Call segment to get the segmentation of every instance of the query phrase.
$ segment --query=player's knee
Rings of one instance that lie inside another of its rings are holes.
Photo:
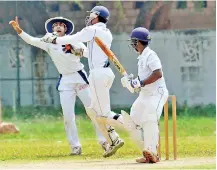
[[[68,114],[64,115],[64,122],[72,122],[70,123],[75,122],[75,114],[74,113],[72,114]]]
[[[150,121],[158,123],[156,122],[158,122],[158,118],[157,114],[151,113],[150,114],[146,114],[146,121]]]
[[[130,114],[140,112],[142,111],[141,106],[142,105],[136,104],[139,102],[134,102],[130,110]],[[144,105],[144,104],[143,103],[143,105]]]
[[[64,123],[66,127],[69,126],[71,126],[76,123],[75,120],[71,119],[64,119]]]

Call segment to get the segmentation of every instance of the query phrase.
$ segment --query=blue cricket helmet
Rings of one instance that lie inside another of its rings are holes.
[[[131,39],[135,39],[146,42],[152,41],[151,40],[150,32],[145,28],[143,27],[137,27],[139,28],[135,28],[131,33],[130,37]]]
[[[142,27],[140,27],[133,29],[133,30],[130,35],[130,46],[137,52],[138,52],[137,47],[139,41],[145,42],[149,43],[151,40],[150,33],[146,28]]]
[[[65,24],[67,28],[66,32],[64,33],[67,34],[67,35],[72,33],[74,30],[74,26],[73,22],[66,18],[60,17],[56,17],[48,19],[45,23],[45,26],[46,32],[50,33],[54,32],[53,31],[52,27],[54,23],[59,22],[61,22]]]
[[[96,6],[90,11],[86,11],[90,13],[90,15],[85,18],[85,22],[86,26],[92,25],[92,20],[99,16],[105,19],[106,22],[109,20],[110,14],[109,10],[105,7],[103,6]]]
[[[110,12],[109,11],[106,7],[102,6],[96,6],[90,11],[91,13],[94,12],[98,14],[98,16],[100,16],[106,20],[108,21],[110,16]]]

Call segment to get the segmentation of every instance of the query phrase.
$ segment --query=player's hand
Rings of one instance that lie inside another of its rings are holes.
[[[72,54],[74,54],[76,56],[83,57],[83,55],[84,49],[80,48],[75,48],[73,52],[72,50]]]
[[[141,90],[141,83],[139,77],[138,77],[134,79],[133,78],[133,74],[129,74],[131,75],[125,76],[122,78],[121,79],[122,86],[127,88],[131,93],[139,93]]]
[[[42,41],[47,43],[51,43],[56,44],[56,39],[58,36],[59,35],[55,32],[51,33],[46,33],[45,36],[40,39]]]
[[[63,45],[63,48],[64,46],[63,51],[66,53],[70,53],[75,55],[76,56],[82,57],[83,55],[84,49],[80,48],[76,48],[76,47],[70,44]]]
[[[131,80],[131,87],[133,88],[135,93],[139,93],[141,91],[141,87],[144,87],[145,85],[140,79],[139,77],[136,78]]]
[[[131,85],[131,80],[129,76],[125,76],[121,78],[121,82],[123,87],[127,88],[131,93],[134,93],[134,89]]]
[[[140,88],[141,86],[140,80],[138,76],[137,78],[131,80],[131,86],[134,88]]]
[[[22,33],[22,29],[20,28],[18,20],[18,18],[16,15],[15,20],[12,20],[9,22],[10,26],[11,24],[13,28],[18,34]]]
[[[129,80],[127,76],[125,76],[121,78],[121,82],[123,87],[124,87],[128,86],[126,85],[129,84]]]
[[[121,80],[122,86],[125,87],[127,86],[127,83],[128,85],[133,78],[135,76],[131,73],[132,74],[122,77]]]

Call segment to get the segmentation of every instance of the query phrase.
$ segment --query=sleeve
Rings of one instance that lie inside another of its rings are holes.
[[[90,27],[86,27],[81,30],[82,31],[75,33],[77,34],[62,37],[58,37],[56,40],[56,43],[59,44],[73,44],[73,42],[87,42],[92,40],[95,34],[95,30],[96,31],[93,27],[88,26]]]
[[[18,35],[25,41],[25,42],[33,46],[37,47],[46,51],[47,51],[48,47],[49,44],[41,41],[40,38],[33,37],[23,31],[22,32],[22,33]]]
[[[153,71],[158,70],[156,69],[161,69],[162,67],[161,62],[159,58],[156,53],[151,53],[153,54],[149,55],[147,62],[148,67]]]

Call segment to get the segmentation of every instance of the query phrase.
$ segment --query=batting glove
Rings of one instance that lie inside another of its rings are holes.
[[[121,79],[122,86],[127,88],[131,93],[134,93],[135,92],[133,87],[131,85],[131,81],[133,77],[133,74],[129,74],[131,75],[125,76],[122,78]]]
[[[121,82],[123,87],[126,87],[129,82],[129,80],[127,76],[125,76],[121,78]]]
[[[132,74],[125,76],[121,78],[121,82],[123,87],[126,87],[130,82],[132,80],[134,76],[135,75]]]
[[[141,86],[140,80],[138,76],[137,78],[136,78],[132,80],[131,81],[131,86],[134,88],[140,88]]]
[[[146,86],[145,85],[143,81],[142,82],[138,76],[136,79],[131,80],[131,86],[134,88],[138,88]]]

